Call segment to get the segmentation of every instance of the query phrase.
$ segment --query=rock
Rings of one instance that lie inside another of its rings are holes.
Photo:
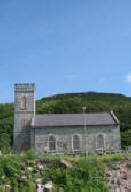
[[[130,170],[131,166],[131,162],[128,162],[127,164],[127,168],[129,168]]]
[[[6,192],[10,192],[11,190],[11,186],[9,185],[5,185],[5,190]]]
[[[23,181],[22,182],[27,180],[27,176],[21,176],[19,179],[19,181]]]
[[[5,176],[1,176],[1,179],[5,179]]]
[[[21,170],[26,170],[26,165],[27,164],[23,163],[21,165]]]
[[[17,179],[18,175],[17,172],[16,174],[15,172],[14,177],[16,177]]]
[[[53,187],[52,184],[46,184],[43,186],[47,189],[51,189]]]
[[[114,185],[114,179],[112,179],[110,183],[110,184]]]
[[[48,184],[53,185],[53,182],[52,181],[48,181]]]
[[[11,180],[8,178],[7,178],[4,180],[4,184],[7,185],[11,185]]]
[[[126,192],[124,188],[124,187],[121,186],[120,188],[120,192]]]
[[[21,174],[24,175],[25,173],[25,171],[23,170],[21,170]]]
[[[118,177],[117,182],[118,185],[121,185],[121,179],[122,178]]]
[[[33,171],[35,169],[32,167],[27,167],[28,172],[29,171]]]
[[[39,178],[38,179],[37,178],[35,182],[37,183],[35,184],[42,184],[43,182],[43,178]]]
[[[125,180],[127,179],[127,174],[128,173],[124,172],[121,174],[121,178]]]
[[[37,169],[39,170],[43,170],[44,168],[44,166],[40,163],[39,162],[36,166]]]
[[[117,178],[115,176],[114,181],[114,185],[117,185]]]
[[[34,170],[35,176],[38,178],[40,178],[42,174],[40,170]]]
[[[121,182],[121,186],[125,188],[128,186],[128,181],[126,180],[122,180]]]
[[[65,160],[61,160],[60,163],[61,163],[67,168],[72,168],[72,163],[69,162]]]
[[[110,181],[110,177],[106,177],[106,181],[109,185]]]
[[[0,185],[0,190],[7,192],[10,192],[11,190],[11,186],[9,185]]]
[[[117,187],[116,190],[116,192],[121,192],[119,187]]]
[[[0,190],[4,190],[5,188],[5,186],[4,185],[0,185]]]
[[[120,165],[115,163],[113,164],[112,165],[112,169],[115,170],[119,170],[120,169]]]
[[[49,181],[48,183],[44,185],[45,192],[52,192],[53,188],[53,184],[52,181]]]
[[[40,184],[37,184],[37,187],[36,192],[43,192],[44,188],[44,185]]]
[[[111,171],[107,171],[106,173],[106,177],[111,177],[112,176],[112,172]]]

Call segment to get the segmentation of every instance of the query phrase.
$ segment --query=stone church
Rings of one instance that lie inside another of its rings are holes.
[[[80,114],[49,114],[39,115],[35,114],[35,84],[14,84],[14,98],[15,96],[14,105],[14,131],[13,135],[14,141],[14,152],[23,152],[31,149],[36,151],[39,154],[51,153],[58,154],[93,154],[101,151],[105,152],[111,150],[119,150],[121,145],[120,140],[120,125],[118,120],[116,116],[111,112],[96,113]]]

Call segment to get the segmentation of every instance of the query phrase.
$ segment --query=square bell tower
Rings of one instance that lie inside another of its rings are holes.
[[[31,146],[30,142],[30,131],[32,119],[35,115],[35,84],[15,84],[14,87],[14,123],[13,138],[13,142],[14,152],[23,152],[29,150]]]

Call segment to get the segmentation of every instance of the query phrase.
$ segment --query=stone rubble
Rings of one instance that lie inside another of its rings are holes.
[[[35,182],[37,183],[35,184],[42,184],[43,182],[43,178],[39,178],[38,179],[37,178]]]
[[[53,184],[52,181],[49,181],[48,183],[44,185],[42,184],[37,184],[37,187],[36,192],[52,192],[53,188]]]
[[[126,160],[120,163],[116,163],[111,165],[111,168],[107,170],[105,175],[107,183],[110,187],[110,192],[131,192],[131,160]]]
[[[67,168],[72,168],[72,163],[69,162],[65,160],[61,160],[60,163],[62,164]]]

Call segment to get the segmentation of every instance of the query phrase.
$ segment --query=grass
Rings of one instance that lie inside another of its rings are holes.
[[[30,151],[29,152],[21,155],[16,154],[8,155],[0,155],[0,184],[11,184],[14,192],[31,192],[35,191],[35,180],[40,177],[44,177],[44,182],[43,184],[51,180],[52,180],[56,188],[62,187],[64,190],[64,192],[68,192],[72,189],[77,188],[79,192],[100,192],[98,191],[108,192],[109,190],[106,184],[104,176],[106,166],[109,162],[120,161],[124,160],[131,156],[131,154],[118,154],[98,156],[94,155],[95,156],[79,157],[73,157],[65,155],[66,156],[56,156],[46,155],[41,157]],[[21,188],[18,179],[13,175],[17,175],[19,177],[23,175],[21,168],[22,164],[27,167],[31,165],[35,167],[37,162],[42,162],[46,167],[46,171],[42,172],[40,175],[36,175],[36,173],[25,170],[25,175],[28,176],[28,179]],[[62,165],[61,161],[63,159],[73,164],[72,168],[67,168]],[[6,192],[2,191],[0,188],[0,192]]]

